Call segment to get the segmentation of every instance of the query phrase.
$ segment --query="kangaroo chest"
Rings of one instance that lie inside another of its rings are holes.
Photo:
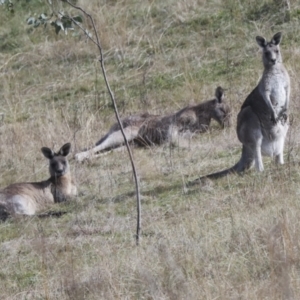
[[[264,96],[264,98],[269,97],[273,107],[276,112],[279,113],[286,104],[287,100],[288,102],[287,95],[287,91],[289,87],[289,82],[284,71],[283,73],[283,70],[280,72],[272,72],[269,74],[264,74],[264,75],[259,85],[259,88],[260,94]]]

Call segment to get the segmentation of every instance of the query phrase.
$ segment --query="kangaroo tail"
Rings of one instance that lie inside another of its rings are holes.
[[[187,186],[192,186],[201,183],[203,180],[208,179],[216,179],[224,177],[228,175],[236,173],[240,173],[238,170],[238,164],[240,163],[237,163],[237,164],[230,168],[226,169],[225,170],[213,173],[200,177],[192,181],[188,182]]]
[[[238,173],[240,173],[238,166],[239,164],[238,162],[237,164],[230,168],[226,169],[222,171],[217,172],[206,175],[202,177],[199,178],[202,179],[206,178],[215,179],[221,178],[231,174]]]
[[[232,167],[218,172],[209,174],[202,177],[200,177],[195,180],[191,181],[186,185],[191,186],[198,184],[202,181],[206,179],[216,179],[224,177],[231,174],[239,174],[251,168],[254,162],[254,158],[246,153],[245,147],[243,146],[242,156],[240,160]]]

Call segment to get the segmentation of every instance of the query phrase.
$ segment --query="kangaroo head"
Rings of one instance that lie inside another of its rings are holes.
[[[67,155],[69,154],[71,148],[71,144],[70,143],[66,143],[66,144],[62,146],[58,152],[56,153],[52,150],[51,149],[46,147],[42,147],[41,150],[45,157],[49,159],[49,170],[51,177],[59,177],[64,175],[69,172],[69,164],[67,159]]]
[[[263,63],[265,67],[273,66],[274,65],[278,63],[281,63],[282,61],[279,45],[281,41],[282,33],[278,31],[273,37],[270,42],[267,42],[265,38],[260,36],[256,36],[256,40],[259,46],[262,48],[263,52]]]
[[[224,101],[225,95],[224,90],[222,87],[218,86],[215,91],[215,99],[213,100],[214,108],[212,112],[212,116],[211,117],[217,121],[222,127],[229,127],[231,124],[231,110],[229,106]]]

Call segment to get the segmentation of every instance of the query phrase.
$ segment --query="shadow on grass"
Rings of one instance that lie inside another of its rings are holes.
[[[4,222],[10,219],[20,219],[36,217],[41,219],[53,217],[59,218],[64,215],[70,212],[66,211],[49,211],[44,213],[31,216],[27,215],[21,215],[13,217],[9,213],[5,211],[1,211],[0,214],[0,222]]]
[[[70,212],[66,211],[50,211],[48,212],[47,212],[40,214],[37,215],[38,218],[45,218],[54,217],[58,218]]]
[[[150,196],[157,196],[162,195],[172,190],[173,191],[181,191],[182,194],[186,195],[190,195],[195,194],[200,192],[203,185],[202,183],[196,185],[196,184],[192,186],[187,186],[188,183],[177,182],[172,185],[160,185],[149,190],[141,190],[141,200],[143,200],[143,197]],[[126,201],[136,196],[136,191],[131,191],[117,195],[113,197],[100,199],[100,203],[107,203],[109,202],[118,203]]]

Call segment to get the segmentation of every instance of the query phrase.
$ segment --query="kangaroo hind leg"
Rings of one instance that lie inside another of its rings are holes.
[[[75,159],[80,162],[81,162],[86,159],[90,159],[95,156],[96,153],[104,150],[118,147],[124,144],[124,138],[120,129],[107,135],[105,139],[105,136],[98,145],[91,149],[83,152],[78,153],[75,155]],[[132,141],[133,139],[137,138],[139,128],[134,126],[129,126],[125,128],[124,129],[124,133],[128,141]]]
[[[255,165],[256,169],[258,172],[262,172],[264,171],[263,160],[262,161],[261,147],[260,145],[256,145],[255,150]]]
[[[281,137],[278,141],[276,146],[277,154],[275,156],[275,163],[278,164],[282,164],[280,165],[284,164],[283,152],[284,148],[284,137]]]

